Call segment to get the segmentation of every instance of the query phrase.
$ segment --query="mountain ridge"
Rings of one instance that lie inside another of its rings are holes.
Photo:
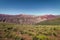
[[[57,17],[59,16],[51,15],[45,15],[41,16],[29,15],[22,14],[16,15],[12,15],[0,14],[0,22],[5,22],[10,23],[23,24],[34,24],[44,21],[54,19]]]

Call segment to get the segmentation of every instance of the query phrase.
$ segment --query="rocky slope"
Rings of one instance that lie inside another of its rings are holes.
[[[40,16],[28,15],[21,14],[19,15],[10,15],[0,14],[0,22],[5,22],[10,23],[23,24],[34,24],[38,23],[42,21],[49,20],[56,18],[56,16],[52,15],[46,15]]]
[[[60,25],[60,17],[57,17],[57,18],[49,20],[44,21],[36,24],[39,25]]]

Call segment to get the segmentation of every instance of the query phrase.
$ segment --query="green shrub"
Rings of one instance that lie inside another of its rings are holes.
[[[57,33],[55,32],[52,33],[54,34],[52,35],[57,36]]]
[[[43,35],[38,35],[34,37],[33,40],[49,40],[47,36]]]
[[[21,37],[17,36],[16,35],[15,40],[21,40]]]
[[[33,40],[37,40],[39,39],[35,36],[34,38],[33,36]]]

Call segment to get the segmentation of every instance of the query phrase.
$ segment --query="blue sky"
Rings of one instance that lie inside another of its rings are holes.
[[[8,14],[12,15],[19,14],[25,14],[36,15],[40,15],[53,14],[60,15],[60,0],[0,0],[0,14]]]

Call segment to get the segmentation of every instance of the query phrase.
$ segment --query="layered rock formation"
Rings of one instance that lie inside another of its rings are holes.
[[[46,15],[40,16],[28,15],[21,14],[19,15],[8,15],[0,14],[0,22],[5,22],[10,23],[23,24],[34,24],[38,23],[42,21],[49,20],[55,18],[57,16],[51,15]]]

